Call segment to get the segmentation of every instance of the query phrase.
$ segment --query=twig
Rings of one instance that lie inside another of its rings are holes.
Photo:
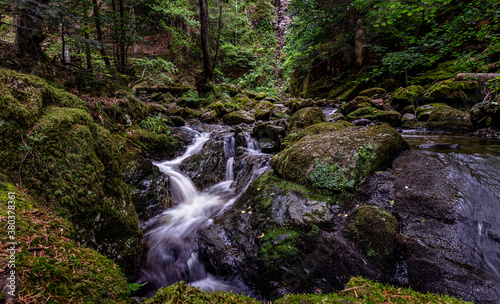
[[[144,74],[147,68],[144,68],[143,72],[142,73],[141,78],[133,83],[131,86],[132,89],[136,84],[137,84],[142,81],[142,80],[144,76]]]

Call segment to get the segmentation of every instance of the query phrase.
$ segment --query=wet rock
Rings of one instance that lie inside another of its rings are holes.
[[[410,122],[416,122],[417,120],[416,116],[414,114],[406,113],[408,114],[404,114],[401,120],[403,124],[404,123],[409,121]]]
[[[253,128],[251,135],[258,140],[260,146],[260,141],[267,138],[268,141],[271,141],[272,145],[268,147],[265,151],[261,149],[263,152],[267,153],[279,151],[283,138],[285,137],[286,131],[283,127],[275,125],[276,122],[272,123],[260,124]]]
[[[345,116],[343,114],[339,113],[332,113],[326,117],[326,121],[329,122],[334,122],[342,120],[345,120]]]
[[[275,151],[276,150],[274,141],[273,141],[269,138],[265,137],[258,140],[259,149],[263,152],[266,153],[271,153]]]
[[[309,126],[323,122],[327,122],[325,116],[320,108],[314,108],[308,107],[310,108],[305,108],[301,109],[294,114],[290,120],[289,133],[295,133]]]
[[[402,117],[400,113],[396,111],[387,111],[379,110],[375,108],[371,107],[366,107],[362,108],[359,108],[347,115],[346,120],[353,121],[359,119],[367,119],[373,122],[384,122],[389,124],[394,127],[401,125],[401,119]]]
[[[356,119],[351,121],[352,124],[356,126],[367,126],[373,123],[372,122],[372,121],[368,119],[362,118],[360,119]]]
[[[201,236],[202,258],[209,265],[210,270],[219,275],[237,274],[246,282],[254,286],[268,299],[280,298],[284,292],[302,292],[313,291],[320,287],[324,292],[332,291],[336,288],[340,289],[352,275],[361,275],[372,278],[377,276],[373,264],[353,248],[340,232],[323,232],[319,226],[330,224],[333,219],[333,214],[337,209],[321,199],[312,199],[314,193],[299,185],[285,181],[268,172],[252,183],[244,194],[235,202],[233,210],[226,218],[210,228]]]
[[[417,148],[426,149],[458,149],[462,147],[458,144],[448,143],[429,143],[431,144],[426,144],[418,145]]]
[[[310,99],[294,98],[290,98],[286,103],[287,107],[291,110],[292,113],[294,113],[303,108],[312,107],[315,105],[314,100]]]
[[[204,189],[225,180],[225,175],[227,162],[224,151],[224,139],[226,135],[222,134],[214,134],[211,135],[211,140],[204,145],[200,152],[184,160],[179,167],[193,182],[199,189]]]

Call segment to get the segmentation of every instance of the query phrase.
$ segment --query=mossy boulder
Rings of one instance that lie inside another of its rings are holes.
[[[79,242],[96,249],[106,256],[112,258],[130,274],[135,271],[137,258],[141,249],[140,241],[142,234],[138,226],[137,214],[131,201],[129,187],[122,181],[122,163],[119,151],[120,147],[117,137],[94,122],[87,110],[84,102],[62,91],[53,88],[38,78],[2,70],[0,74],[3,84],[0,90],[3,97],[1,101],[5,106],[0,109],[0,116],[5,123],[0,126],[0,143],[3,148],[0,152],[1,160],[0,169],[9,174],[51,208],[63,216],[67,216],[73,224],[77,232],[76,236]]]
[[[472,126],[468,113],[456,109],[446,105],[440,105],[434,107],[431,112],[427,121],[427,130],[437,131],[460,132],[467,132],[471,130]]]
[[[299,110],[291,117],[289,127],[289,133],[295,133],[309,126],[323,122],[327,122],[324,114],[320,108],[310,107],[308,108],[304,108]]]
[[[358,96],[346,104],[342,104],[339,108],[339,112],[344,115],[346,116],[351,113],[358,109],[363,108],[375,108],[378,106],[372,102],[371,101],[368,97],[364,96]]]
[[[419,99],[424,91],[423,87],[419,85],[410,85],[412,86],[398,88],[392,95],[392,99],[390,103],[392,107],[398,110],[404,109],[405,107],[412,106],[416,107],[418,103]]]
[[[457,108],[465,108],[477,102],[477,98],[475,96],[476,90],[479,90],[479,83],[475,81],[463,81],[447,80],[436,83],[425,91],[422,97],[422,103],[445,103]]]
[[[7,214],[9,201],[15,201],[15,237],[9,241],[16,241],[15,249],[16,267],[9,269],[17,272],[16,299],[24,299],[32,303],[68,303],[72,302],[85,303],[130,303],[128,284],[119,267],[110,260],[92,249],[79,246],[74,240],[76,232],[69,220],[41,204],[10,183],[6,182],[0,182],[0,203],[4,208],[0,208],[0,217],[6,226],[8,216],[13,214]],[[9,270],[7,266],[7,259],[3,259],[0,263],[3,269]],[[5,300],[9,303],[12,298],[7,294]],[[8,277],[3,275],[3,279]]]
[[[229,113],[223,116],[223,120],[225,124],[230,125],[237,125],[242,123],[246,123],[249,124],[255,122],[255,118],[253,114],[249,112],[240,110],[242,111],[237,111]]]
[[[361,206],[354,211],[349,217],[348,223],[343,232],[361,247],[365,253],[386,271],[392,271],[396,258],[395,254],[396,244],[396,237],[398,226],[398,221],[393,215],[375,206]]]
[[[362,86],[360,82],[358,81],[351,81],[337,87],[335,87],[329,91],[328,95],[328,99],[335,99],[341,101],[346,101],[351,100],[358,95],[361,90],[362,92]]]
[[[217,117],[221,117],[233,111],[233,107],[232,109],[228,104],[221,101],[218,101],[211,103],[207,108],[214,111],[217,115]]]
[[[245,105],[249,103],[253,103],[253,102],[250,98],[245,95],[241,94],[239,94],[233,97],[233,101],[238,104]]]
[[[254,108],[256,112],[255,117],[258,120],[267,120],[272,116],[274,108],[274,106],[271,102],[267,101],[260,101]]]
[[[473,106],[470,112],[471,116],[471,120],[474,126],[478,128],[493,127],[500,127],[500,101],[486,101]]]
[[[286,105],[291,111],[293,113],[297,112],[300,109],[314,106],[314,102],[313,99],[294,98],[290,98],[286,103]]]
[[[366,96],[370,98],[374,98],[373,97],[378,95],[381,96],[385,96],[387,93],[385,89],[381,88],[371,88],[361,91],[359,94],[359,96]]]
[[[356,127],[346,122],[336,122],[334,123],[322,123],[314,125],[297,134],[289,147],[272,158],[271,164],[277,174],[285,179],[305,185],[311,185],[317,188],[328,189],[332,191],[342,191],[352,189],[369,176],[375,169],[391,163],[394,157],[404,150],[408,149],[408,145],[397,131],[387,125],[374,125],[367,127]]]
[[[193,109],[199,109],[209,104],[209,101],[205,100],[207,99],[199,98],[182,97],[178,99],[176,103],[180,106],[183,107],[187,107]]]
[[[400,126],[401,124],[402,115],[396,111],[387,111],[379,110],[375,108],[371,107],[367,107],[363,108],[359,108],[352,112],[347,115],[346,119],[351,122],[358,119],[367,119],[373,122],[384,122],[389,124],[392,126]]]

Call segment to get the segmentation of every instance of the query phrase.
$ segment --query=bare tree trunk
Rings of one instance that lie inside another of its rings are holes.
[[[120,53],[120,72],[124,73],[125,72],[127,59],[126,52],[126,47],[125,43],[126,35],[126,31],[124,21],[125,16],[124,15],[124,2],[123,0],[119,0],[119,12],[120,16],[119,20],[120,28],[119,45]]]
[[[213,64],[213,66],[212,70],[215,70],[218,58],[220,46],[220,41],[222,29],[222,14],[223,4],[222,0],[220,0],[219,21],[218,19],[218,34],[216,48]]]
[[[208,15],[207,0],[199,0],[200,12],[201,36],[201,42],[203,57],[204,77],[207,82],[212,81],[213,77],[213,73],[211,63],[209,44],[209,37],[210,39],[208,20]]]
[[[16,35],[16,44],[21,54],[39,60],[44,60],[40,45],[45,38],[42,29],[42,25],[43,17],[38,13],[45,10],[45,6],[49,4],[51,0],[41,0],[37,2],[34,1],[30,6],[21,10]]]
[[[96,28],[97,39],[101,45],[99,47],[102,59],[104,60],[107,69],[111,71],[111,66],[109,58],[106,53],[106,51],[104,47],[103,46],[104,41],[103,40],[103,33],[101,25],[99,6],[97,0],[93,0],[93,10],[94,20]]]

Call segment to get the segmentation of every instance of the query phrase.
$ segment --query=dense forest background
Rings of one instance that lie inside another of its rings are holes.
[[[93,91],[118,84],[131,86],[193,86],[203,82],[236,84],[246,89],[276,93],[286,92],[307,97],[337,97],[343,93],[342,85],[368,87],[376,85],[391,89],[416,83],[431,83],[444,72],[441,79],[455,72],[483,72],[494,71],[498,68],[490,63],[499,61],[500,38],[499,11],[495,1],[482,0],[460,1],[445,0],[405,1],[352,0],[347,1],[301,0],[176,0],[172,1],[156,0],[131,1],[123,0],[62,1],[58,0],[28,1],[2,1],[0,34],[2,46],[0,65],[19,70],[30,70],[47,78],[64,79],[66,87]],[[207,29],[202,27],[205,14]],[[435,74],[425,74],[430,70],[435,70]]]

